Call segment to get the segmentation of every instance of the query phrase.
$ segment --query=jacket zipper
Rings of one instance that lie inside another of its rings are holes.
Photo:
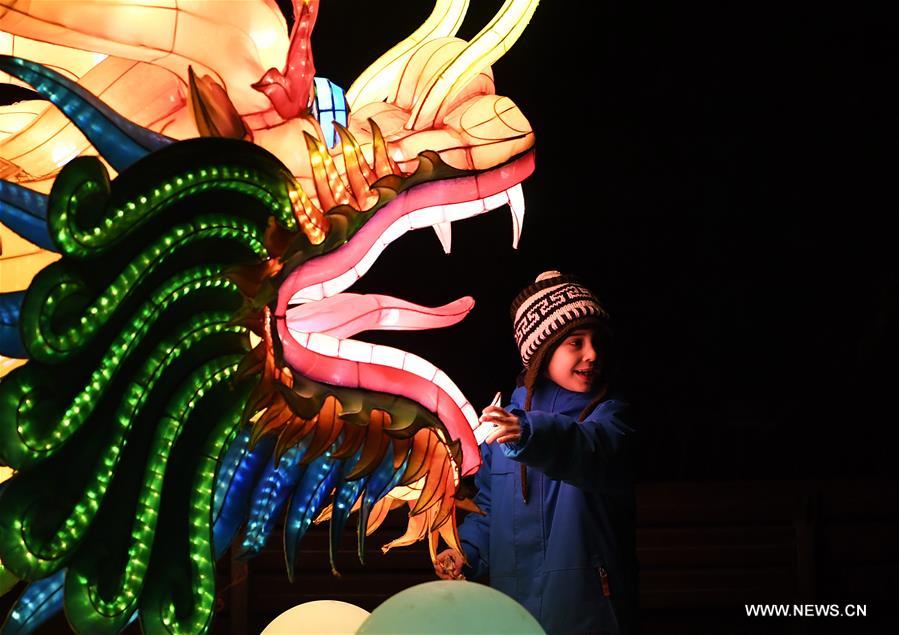
[[[609,586],[608,581],[608,575],[604,567],[600,566],[598,570],[600,578],[602,591],[603,596],[607,598],[611,595]]]
[[[524,504],[528,504],[527,481],[527,469],[525,464],[521,462],[520,467],[520,473],[521,489],[522,497]]]

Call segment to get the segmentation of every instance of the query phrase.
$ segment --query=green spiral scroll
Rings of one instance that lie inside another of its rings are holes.
[[[19,470],[3,491],[0,521],[0,553],[8,574],[31,582],[66,568],[65,605],[67,618],[79,633],[113,633],[122,630],[137,609],[146,633],[196,633],[208,630],[214,607],[214,563],[210,523],[214,473],[221,454],[239,424],[253,382],[238,375],[239,364],[250,349],[246,307],[256,300],[245,296],[231,272],[269,260],[267,241],[272,227],[306,245],[298,229],[290,199],[297,183],[281,163],[261,148],[240,141],[205,138],[177,143],[141,159],[112,181],[100,161],[89,156],[74,160],[62,170],[49,197],[48,225],[63,258],[37,275],[22,305],[21,330],[31,362],[8,375],[0,385],[0,461]]]

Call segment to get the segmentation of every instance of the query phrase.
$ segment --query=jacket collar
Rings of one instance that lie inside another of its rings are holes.
[[[571,391],[563,388],[554,382],[546,378],[542,378],[535,387],[531,406],[531,410],[562,414],[576,418],[597,394],[593,391],[584,393]],[[525,392],[524,387],[519,387],[516,391],[519,403],[523,405]]]

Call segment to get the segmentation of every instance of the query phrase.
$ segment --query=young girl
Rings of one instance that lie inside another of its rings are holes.
[[[549,270],[519,294],[512,304],[514,334],[524,368],[509,407],[485,407],[480,421],[493,423],[497,428],[481,447],[483,463],[475,478],[479,491],[475,500],[485,515],[469,514],[459,531],[465,555],[451,549],[438,555],[437,576],[446,579],[489,577],[491,586],[510,595],[530,611],[550,635],[633,633],[637,598],[632,457],[635,430],[627,423],[626,404],[610,396],[608,381],[609,318],[594,295],[572,277]]]

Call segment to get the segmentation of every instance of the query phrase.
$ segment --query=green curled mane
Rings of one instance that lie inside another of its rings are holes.
[[[305,241],[297,227],[290,196],[296,182],[281,162],[257,146],[237,141],[207,138],[180,142],[149,155],[111,181],[100,160],[86,156],[70,162],[59,175],[49,199],[48,224],[63,257],[37,275],[24,300],[20,327],[30,362],[7,376],[0,385],[0,461],[19,471],[3,491],[4,513],[0,521],[0,544],[6,569],[23,580],[38,580],[65,568],[65,613],[77,632],[117,633],[139,609],[145,632],[197,632],[207,629],[214,607],[214,575],[210,523],[213,481],[217,463],[238,428],[252,383],[237,370],[249,348],[248,299],[231,272],[268,261],[267,235],[275,226]]]

